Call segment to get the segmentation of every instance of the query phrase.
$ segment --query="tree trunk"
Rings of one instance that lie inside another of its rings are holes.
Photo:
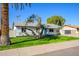
[[[1,46],[5,46],[10,45],[9,30],[9,14],[8,9],[9,11],[8,7],[8,3],[2,3],[2,20],[1,33]]]
[[[31,31],[34,37],[37,37],[36,33],[31,29],[30,28],[26,28],[26,29]],[[30,36],[29,33],[28,35]]]
[[[42,38],[43,34],[44,27],[43,26],[43,25],[38,24],[41,26],[35,31],[39,34],[37,38]],[[40,30],[41,30],[41,31],[40,32]]]

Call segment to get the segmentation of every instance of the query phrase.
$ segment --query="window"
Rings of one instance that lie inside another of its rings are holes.
[[[22,32],[26,32],[26,28],[22,28]]]
[[[59,30],[56,31],[59,32]]]
[[[54,30],[53,29],[49,29],[49,32],[54,32]]]
[[[65,34],[71,34],[71,30],[65,30]]]
[[[79,28],[77,28],[78,33],[79,32]]]

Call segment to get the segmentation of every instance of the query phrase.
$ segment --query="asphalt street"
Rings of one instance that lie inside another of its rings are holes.
[[[70,48],[57,51],[55,51],[47,53],[36,55],[37,56],[79,56],[79,46],[75,47]]]

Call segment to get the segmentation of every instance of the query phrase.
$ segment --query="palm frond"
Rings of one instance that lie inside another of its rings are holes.
[[[12,8],[15,8],[17,10],[22,10],[27,6],[31,7],[31,3],[12,3]]]

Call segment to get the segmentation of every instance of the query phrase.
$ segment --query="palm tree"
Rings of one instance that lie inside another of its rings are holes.
[[[9,45],[11,44],[9,36],[9,4],[7,3],[2,3],[2,18],[1,31],[1,41],[0,39],[1,43],[1,47],[2,46],[6,45],[4,46]],[[16,10],[21,9],[21,11],[24,7],[24,5],[29,5],[29,6],[31,5],[26,3],[26,4],[19,3],[21,4],[18,3],[16,4],[14,4],[11,6],[16,8]]]

